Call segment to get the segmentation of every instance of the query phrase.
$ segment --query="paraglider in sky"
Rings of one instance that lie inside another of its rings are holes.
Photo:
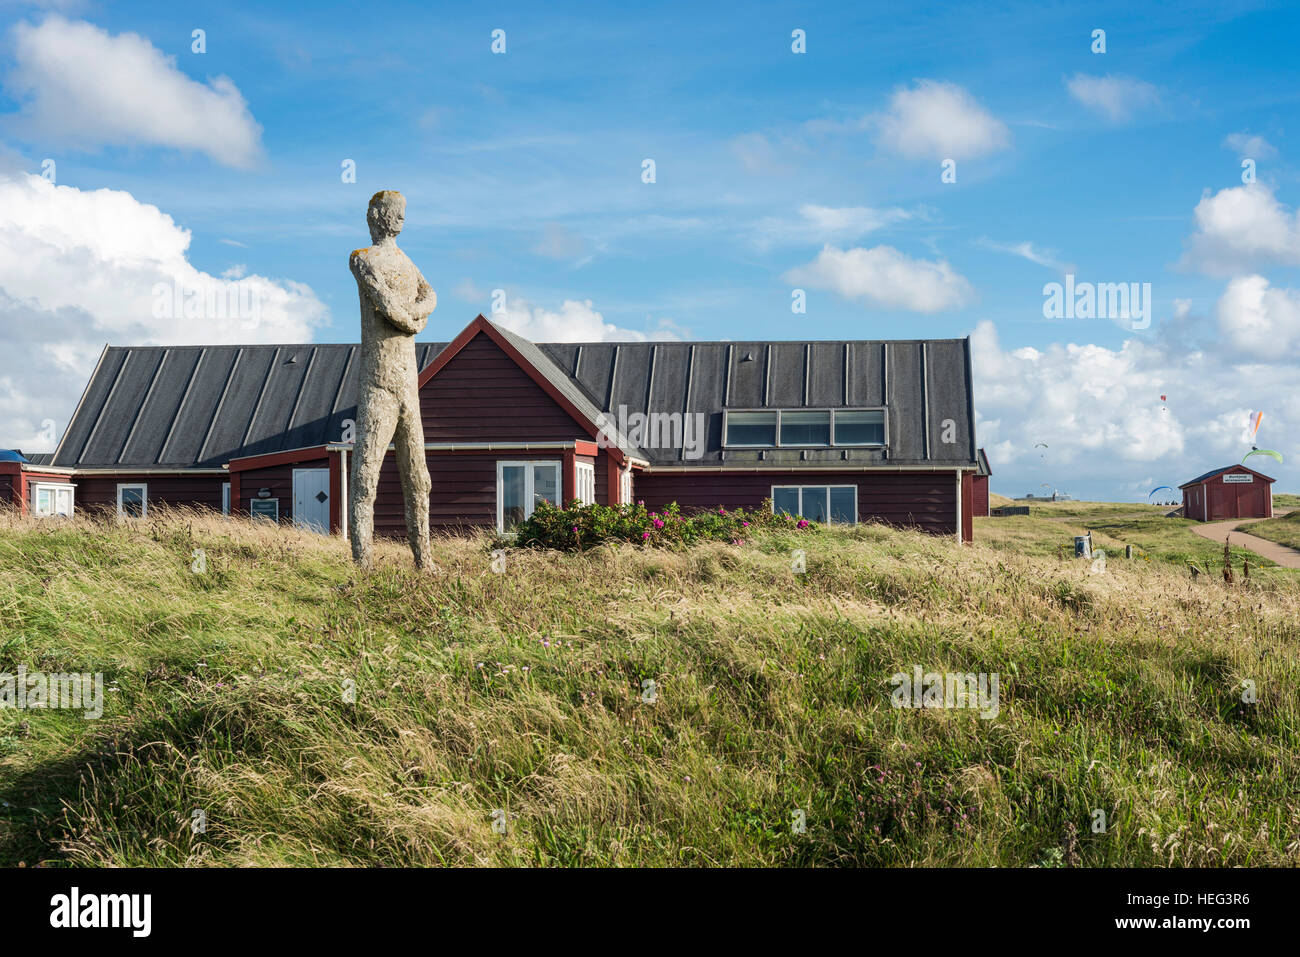
[[[1250,414],[1246,428],[1243,434],[1243,440],[1252,444],[1252,448],[1254,448],[1253,444],[1261,423],[1262,417],[1262,411],[1255,411]]]
[[[1244,456],[1241,464],[1245,464],[1246,460],[1255,455],[1265,455],[1274,458],[1279,464],[1284,462],[1282,454],[1274,450],[1258,449],[1254,449]]]
[[[1168,486],[1160,486],[1152,489],[1148,496],[1149,500],[1153,496],[1158,492],[1164,490],[1169,490],[1173,495],[1175,491],[1172,487]]]
[[[1165,404],[1167,400],[1167,394],[1161,394],[1160,399],[1162,403],[1162,411],[1168,411],[1167,407]]]
[[[1033,448],[1038,448],[1047,449],[1048,445],[1045,443],[1037,443]],[[1045,453],[1040,453],[1040,459],[1045,459]]]

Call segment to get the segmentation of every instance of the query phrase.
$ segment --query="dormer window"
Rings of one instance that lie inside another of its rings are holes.
[[[728,448],[786,448],[881,447],[886,445],[886,417],[884,408],[865,409],[833,409],[742,410],[724,412],[724,446]]]

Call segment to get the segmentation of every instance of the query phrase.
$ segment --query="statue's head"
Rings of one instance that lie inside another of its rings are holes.
[[[399,191],[385,190],[376,193],[371,197],[367,215],[367,220],[372,241],[378,244],[382,239],[396,237],[403,229],[406,200]]]

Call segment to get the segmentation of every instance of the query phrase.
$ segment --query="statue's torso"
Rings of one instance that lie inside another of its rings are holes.
[[[377,386],[396,391],[404,391],[417,375],[414,338],[389,322],[376,311],[363,278],[357,277],[361,317],[361,387]],[[383,277],[399,299],[412,303],[418,296],[420,274],[418,269],[396,244],[384,246],[374,246],[359,250],[355,254],[366,262],[376,274]]]

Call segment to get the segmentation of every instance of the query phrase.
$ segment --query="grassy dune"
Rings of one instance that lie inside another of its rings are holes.
[[[1110,559],[1103,574],[1054,554],[1077,518],[979,519],[975,547],[883,527],[765,535],[742,547],[708,544],[680,554],[608,546],[579,554],[509,552],[504,573],[494,574],[488,538],[440,541],[435,572],[419,577],[399,547],[385,543],[376,572],[355,573],[340,541],[242,522],[151,511],[150,522],[127,526],[0,519],[0,670],[103,671],[111,689],[100,721],[61,711],[0,710],[0,865],[1294,865],[1300,862],[1300,575],[1266,567],[1230,587],[1213,575],[1194,582],[1171,553],[1200,547],[1179,525],[1107,530],[1149,542],[1153,561]],[[920,665],[928,671],[998,672],[1001,710],[993,721],[966,710],[892,709],[890,675]],[[792,572],[793,548],[807,551],[807,573]],[[1258,703],[1242,703],[1242,681],[1253,681]],[[190,570],[195,547],[205,550],[206,571]],[[206,814],[206,832],[192,833],[193,810]],[[794,811],[806,814],[806,833],[792,833]],[[1106,832],[1092,832],[1096,809],[1106,812]],[[643,701],[644,681],[656,682],[655,701]]]
[[[1247,523],[1238,527],[1241,531],[1295,548],[1300,549],[1300,509],[1287,515],[1261,521]]]

